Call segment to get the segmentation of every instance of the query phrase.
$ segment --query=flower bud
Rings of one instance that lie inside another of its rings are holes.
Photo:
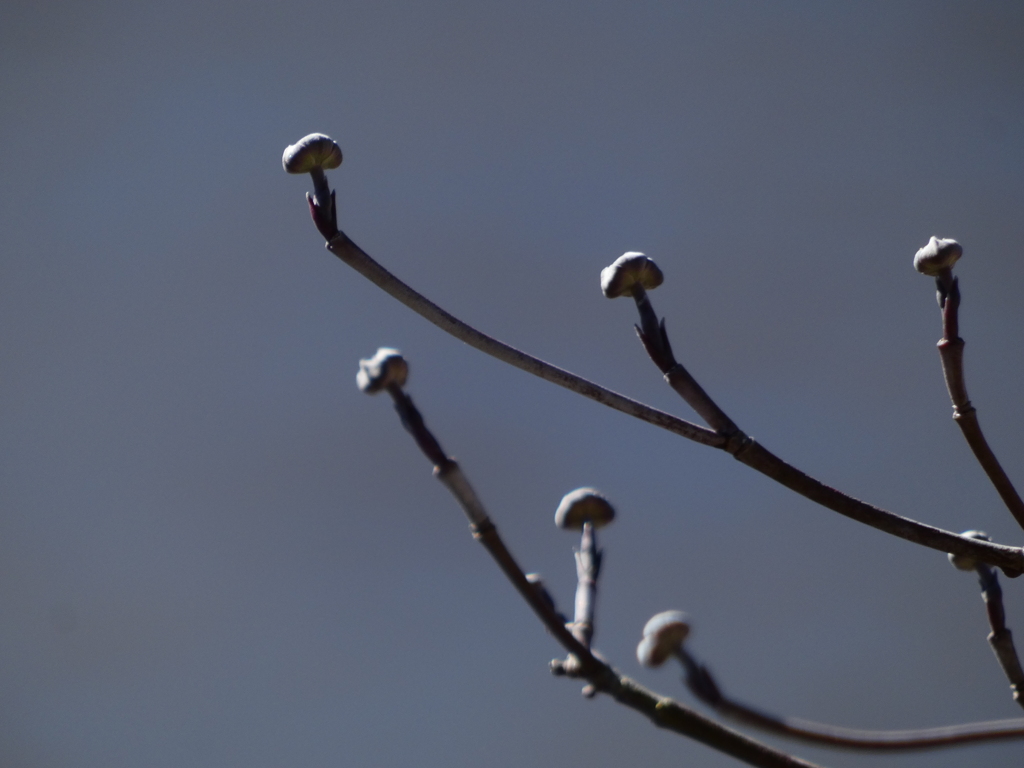
[[[617,259],[608,267],[601,271],[601,283],[602,291],[607,298],[614,298],[630,294],[634,287],[638,285],[644,289],[651,290],[661,285],[664,278],[661,271],[654,262],[643,254],[638,252],[627,252]]]
[[[643,638],[637,648],[637,658],[642,665],[648,667],[659,667],[672,655],[678,651],[690,633],[690,628],[687,615],[679,610],[670,610],[657,614],[648,621],[643,630]]]
[[[927,245],[918,250],[914,258],[914,267],[918,272],[930,276],[937,276],[944,271],[950,269],[962,255],[963,250],[959,243],[951,239],[942,239],[932,236]]]
[[[308,173],[318,169],[322,170],[338,168],[342,161],[342,153],[340,147],[328,136],[318,133],[313,133],[302,138],[296,144],[290,145],[285,149],[282,159],[282,165],[287,172],[295,174]]]
[[[389,348],[379,348],[374,356],[369,359],[361,359],[359,363],[360,369],[357,375],[357,384],[360,390],[368,394],[375,394],[392,385],[403,387],[408,377],[408,364],[397,349]]]

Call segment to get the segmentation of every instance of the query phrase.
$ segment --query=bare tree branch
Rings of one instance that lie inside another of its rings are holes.
[[[642,287],[636,285],[631,289],[641,318],[637,333],[651,359],[663,372],[667,382],[707,423],[729,438],[723,449],[732,454],[736,459],[799,494],[825,507],[857,521],[915,543],[949,553],[966,554],[976,540],[918,522],[853,498],[809,476],[776,456],[741,431],[684,367],[674,357],[663,320],[659,322],[649,298]],[[977,559],[1002,568],[1009,577],[1019,576],[1024,569],[1024,554],[1020,548],[995,545],[999,552],[989,550],[985,556],[976,555]]]
[[[976,410],[968,398],[964,377],[963,356],[965,343],[958,333],[958,310],[960,302],[958,279],[954,277],[947,281],[938,276],[940,304],[942,311],[943,338],[937,344],[940,355],[944,377],[953,407],[953,418],[961,430],[969,446],[1008,509],[1020,525],[1024,529],[1024,503],[988,443],[981,429]]]
[[[475,492],[456,462],[446,456],[401,384],[394,380],[364,387],[362,379],[359,384],[368,392],[386,390],[391,395],[402,422],[426,456],[434,463],[434,474],[445,484],[467,515],[474,538],[481,542],[513,585],[552,635],[571,655],[566,661],[554,663],[552,669],[558,673],[586,679],[594,692],[606,693],[620,703],[645,715],[657,726],[682,734],[758,768],[821,768],[814,764],[786,754],[730,729],[666,697],[660,696],[620,673],[598,657],[568,629],[548,594],[527,577],[505,545]]]

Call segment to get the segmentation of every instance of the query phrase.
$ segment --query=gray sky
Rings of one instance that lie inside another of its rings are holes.
[[[346,154],[334,173],[342,229],[396,274],[482,330],[622,392],[691,419],[636,343],[631,304],[602,298],[598,272],[627,249],[644,251],[662,265],[667,281],[652,297],[681,359],[745,431],[804,470],[858,497],[946,529],[982,528],[1006,544],[1023,536],[971,458],[951,415],[934,346],[941,332],[931,284],[911,269],[912,254],[934,234],[959,239],[968,387],[990,441],[1013,479],[1024,484],[1023,379],[1024,7],[1017,3],[587,3],[11,2],[0,11],[0,382],[0,763],[11,768],[349,766],[728,766],[736,763],[547,674],[558,649],[500,576],[384,400],[364,397],[353,384],[358,360],[383,345],[400,347],[411,362],[410,391],[448,452],[458,457],[523,566],[541,572],[566,611],[574,591],[573,539],[551,523],[560,496],[579,485],[600,486],[620,509],[606,535],[596,646],[626,674],[689,702],[675,671],[642,671],[632,657],[644,621],[658,610],[681,607],[694,617],[693,649],[730,693],[772,711],[862,728],[906,728],[1021,715],[991,654],[977,585],[938,554],[895,540],[816,507],[731,460],[488,360],[419,319],[325,252],[301,199],[310,183],[280,170],[283,147],[314,130],[332,134]],[[794,746],[795,753],[829,766],[1019,766],[1019,743],[912,756],[859,756]],[[1021,584],[1004,580],[1010,625],[1024,636]]]

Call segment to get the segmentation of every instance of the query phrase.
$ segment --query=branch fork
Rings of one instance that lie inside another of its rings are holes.
[[[583,530],[577,562],[582,564],[574,621],[568,625],[536,574],[528,575],[518,565],[458,464],[446,455],[404,388],[409,367],[396,349],[382,348],[372,357],[361,361],[356,384],[369,395],[385,391],[391,396],[402,423],[434,467],[434,475],[443,482],[466,513],[474,539],[483,544],[502,571],[553,636],[568,653],[567,659],[550,662],[552,674],[587,679],[583,694],[589,698],[600,692],[649,717],[655,724],[690,737],[758,768],[821,768],[811,763],[788,755],[730,729],[666,697],[656,694],[615,670],[589,647],[593,628],[593,608],[601,557],[593,530],[612,521],[615,512],[605,498],[590,488],[579,489],[565,496],[556,513],[556,523],[562,528]]]

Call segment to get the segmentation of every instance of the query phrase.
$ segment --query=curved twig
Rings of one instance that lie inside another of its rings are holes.
[[[647,406],[522,352],[475,329],[434,304],[382,267],[342,232],[337,232],[325,246],[340,259],[389,294],[446,332],[479,350],[534,375],[583,395],[598,402],[707,446],[727,450],[742,462],[802,495],[834,511],[888,533],[939,551],[972,556],[991,565],[1002,568],[1009,576],[1019,575],[1024,569],[1024,552],[1019,548],[971,539],[906,518],[850,497],[817,481],[784,462],[741,433],[730,436],[712,431]],[[682,379],[683,370],[673,374]]]
[[[1008,509],[1020,525],[1024,529],[1024,503],[988,443],[981,429],[976,410],[968,398],[964,378],[963,356],[965,343],[958,333],[958,310],[960,302],[958,278],[948,276],[937,278],[942,316],[943,337],[937,344],[942,365],[944,377],[953,407],[953,418],[961,430],[969,446]]]
[[[815,744],[861,751],[911,751],[964,745],[974,743],[1024,738],[1024,718],[971,723],[923,729],[878,731],[847,728],[800,719],[769,714],[729,698],[723,694],[707,667],[698,663],[684,647],[675,652],[686,672],[685,683],[693,694],[720,714],[741,723],[775,734]]]

